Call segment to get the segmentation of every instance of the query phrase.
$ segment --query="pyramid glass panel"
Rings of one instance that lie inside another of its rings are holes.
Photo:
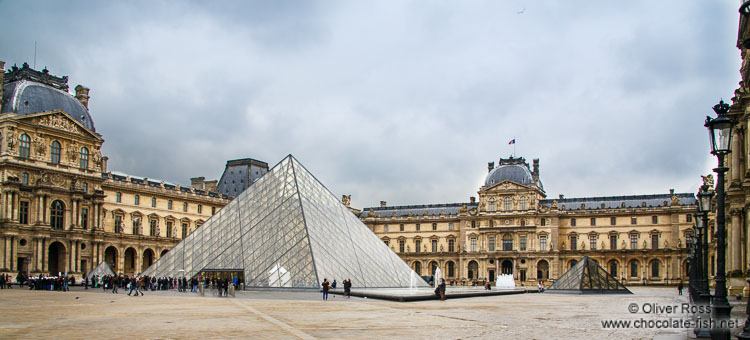
[[[144,274],[152,276],[194,276],[203,271],[244,271],[245,287],[298,288],[318,288],[323,279],[338,280],[350,279],[357,287],[408,287],[413,271],[290,154],[166,254],[156,261]],[[419,277],[417,286],[428,287],[427,283]]]
[[[618,293],[631,294],[631,292],[621,283],[593,260],[586,256],[575,264],[574,266],[559,278],[547,291],[553,293],[570,293],[579,294],[602,293]]]
[[[87,278],[91,281],[92,277],[96,276],[100,278],[106,275],[115,275],[114,271],[111,268],[106,262],[107,261],[103,261],[98,264],[96,268],[95,268],[88,274]]]

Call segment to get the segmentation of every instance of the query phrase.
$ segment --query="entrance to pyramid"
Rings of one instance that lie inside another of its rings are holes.
[[[209,269],[208,268],[201,270],[197,275],[202,278],[211,280],[216,279],[225,279],[229,280],[233,282],[236,278],[238,283],[244,283],[244,271],[241,269],[230,270],[218,269]]]
[[[319,289],[323,280],[343,282],[347,278],[357,288],[393,288],[428,287],[427,283],[421,278],[396,254],[387,246],[302,165],[290,154],[251,185],[147,269],[142,275],[161,277],[223,275],[243,278],[245,289],[264,288],[304,288]]]

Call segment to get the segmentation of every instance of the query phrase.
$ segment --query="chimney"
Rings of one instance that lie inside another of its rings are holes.
[[[670,191],[669,189],[670,195],[674,195],[674,191],[676,191],[674,189],[670,189]]]
[[[205,177],[197,177],[189,179],[191,180],[191,186],[194,190],[195,189],[203,190],[204,188]]]
[[[217,188],[218,180],[214,180],[210,181],[206,181],[205,184],[205,190],[208,192],[217,192]]]
[[[90,89],[81,85],[77,85],[75,88],[76,95],[75,96],[83,105],[88,110],[89,94]]]
[[[560,200],[564,199],[564,194],[559,194],[559,199],[562,199]]]
[[[539,159],[533,159],[533,170],[532,175],[535,182],[536,183],[538,184],[539,182]]]
[[[473,195],[471,198],[470,196],[470,202],[471,204],[475,204],[476,203],[476,199]]]
[[[494,162],[488,162],[488,172],[492,171],[494,168]]]
[[[106,156],[102,157],[102,172],[105,173],[107,172],[107,168],[108,158],[109,157]]]
[[[386,207],[387,205],[386,201],[380,201],[380,207]]]
[[[2,110],[2,100],[3,94],[4,76],[5,72],[4,67],[5,63],[4,61],[0,61],[0,113]]]

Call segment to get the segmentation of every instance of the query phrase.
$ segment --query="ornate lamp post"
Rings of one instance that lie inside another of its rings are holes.
[[[717,185],[716,192],[717,196],[716,231],[717,236],[716,243],[717,271],[715,279],[716,287],[711,307],[714,324],[711,331],[711,339],[730,339],[730,331],[727,324],[732,308],[727,299],[726,276],[726,238],[724,198],[724,179],[727,169],[724,165],[724,158],[730,151],[732,132],[734,121],[727,116],[730,106],[722,101],[712,108],[718,114],[716,118],[707,117],[705,125],[708,129],[712,152],[718,159],[718,167],[713,170],[717,173]]]
[[[701,276],[701,290],[708,296],[710,296],[708,280],[708,259],[709,255],[708,232],[708,214],[712,208],[711,204],[712,202],[713,193],[709,191],[709,186],[705,184],[701,186],[701,190],[698,194],[699,210],[700,211],[702,220],[698,228],[700,241],[703,245],[703,255],[701,267],[702,271]]]

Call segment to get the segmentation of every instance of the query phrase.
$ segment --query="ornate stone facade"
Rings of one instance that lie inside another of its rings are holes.
[[[535,159],[532,171],[523,158],[500,159],[498,169],[491,162],[485,185],[478,190],[478,201],[473,197],[466,203],[405,206],[389,206],[383,201],[379,207],[364,208],[359,215],[361,220],[421,275],[431,275],[437,266],[451,284],[464,285],[487,280],[493,281],[498,274],[512,274],[519,285],[534,285],[540,280],[551,283],[584,256],[589,256],[626,284],[676,284],[680,279],[687,280],[685,239],[692,227],[696,204],[694,194],[666,194],[606,197],[548,199],[539,178],[539,162]]]
[[[227,203],[227,198],[212,192],[107,171],[107,158],[101,155],[102,136],[95,132],[88,116],[88,88],[76,86],[77,97],[67,94],[67,77],[60,78],[25,67],[0,73],[2,103],[0,121],[0,271],[14,276],[20,272],[32,275],[65,272],[79,277],[93,269],[99,262],[106,260],[116,272],[130,274],[142,271]],[[14,107],[43,107],[47,95],[61,97],[69,107],[85,107],[85,114],[74,117],[68,112],[54,109],[30,113]],[[29,83],[43,89],[33,97],[18,90]]]

